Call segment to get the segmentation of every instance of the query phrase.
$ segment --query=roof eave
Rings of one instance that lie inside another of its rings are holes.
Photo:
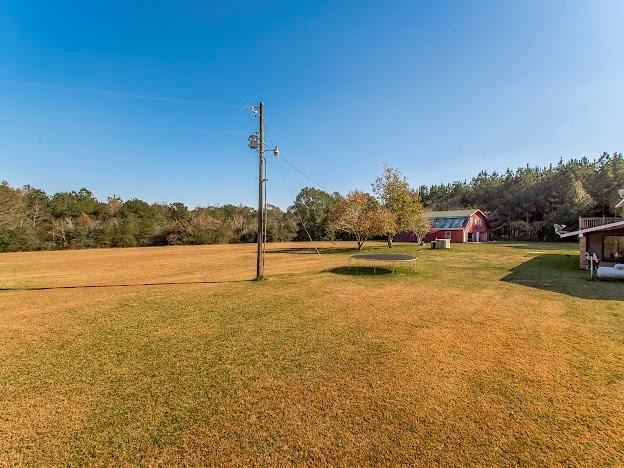
[[[576,235],[580,235],[593,232],[605,230],[615,229],[615,228],[624,226],[624,221],[619,221],[619,222],[607,224],[590,228],[583,229],[567,233],[563,233],[559,234],[560,238],[565,238],[570,237]]]

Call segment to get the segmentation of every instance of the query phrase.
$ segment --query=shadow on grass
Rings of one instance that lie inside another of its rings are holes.
[[[253,280],[224,280],[220,281],[197,281],[175,282],[161,282],[139,283],[106,284],[100,285],[77,285],[55,286],[29,287],[0,288],[0,292],[5,291],[37,291],[54,290],[85,289],[108,288],[137,287],[163,286],[170,285],[184,285],[207,284],[216,284],[237,283],[250,282]]]
[[[393,273],[390,269],[379,267],[374,268],[369,266],[363,266],[357,267],[353,266],[351,267],[337,267],[330,270],[329,269],[330,273],[342,275],[355,276],[359,276],[363,275],[370,276],[387,275]]]
[[[589,281],[589,272],[578,269],[579,259],[577,255],[555,254],[541,254],[511,269],[511,273],[502,279],[507,282],[529,287],[555,292],[584,299],[624,301],[624,283],[619,281]]]
[[[577,250],[579,244],[570,242],[531,242],[527,243],[511,244],[506,246],[513,249],[532,250],[542,250],[546,251],[553,250],[559,250],[566,249]]]
[[[355,248],[320,248],[316,249],[308,247],[295,247],[293,248],[288,248],[267,250],[267,254],[281,253],[290,254],[317,254],[317,249],[319,254],[357,253],[359,249]]]

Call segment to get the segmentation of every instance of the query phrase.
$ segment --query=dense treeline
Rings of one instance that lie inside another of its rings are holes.
[[[614,205],[619,201],[618,190],[624,188],[624,159],[621,153],[603,153],[598,159],[592,160],[585,158],[560,161],[557,165],[543,168],[537,167],[527,167],[500,173],[481,172],[470,181],[420,187],[420,192],[424,205],[435,210],[451,209],[465,207],[477,207],[488,213],[495,228],[496,237],[526,240],[555,240],[553,224],[566,224],[569,230],[578,226],[578,216],[614,216]]]
[[[138,199],[124,201],[115,196],[101,202],[87,189],[50,195],[30,186],[15,188],[5,182],[0,185],[0,251],[15,251],[53,249],[251,242],[256,238],[256,212],[253,208],[230,205],[189,209],[182,203],[165,204],[159,203],[150,204]],[[619,201],[617,190],[624,187],[624,159],[621,153],[604,154],[594,161],[587,158],[573,159],[547,168],[527,167],[503,173],[482,172],[470,181],[420,187],[417,191],[425,207],[432,210],[477,207],[490,214],[496,237],[529,240],[554,239],[553,223],[566,224],[570,230],[578,224],[578,216],[613,216],[613,206]],[[338,193],[331,194],[308,186],[300,191],[293,206],[284,211],[275,206],[268,206],[267,237],[269,241],[307,240],[309,235],[314,240],[330,238],[337,234],[330,227],[332,213],[344,198]]]
[[[51,196],[33,187],[14,188],[5,183],[0,184],[0,251],[12,251],[104,247],[120,247],[243,242],[255,241],[257,227],[254,209],[246,207],[230,205],[200,208],[189,210],[183,203],[163,204],[150,204],[138,199],[123,201],[118,197],[111,197],[105,202],[100,201],[87,189],[58,193]],[[293,214],[283,212],[280,208],[268,205],[267,238],[271,241],[282,241],[294,239],[298,230]]]

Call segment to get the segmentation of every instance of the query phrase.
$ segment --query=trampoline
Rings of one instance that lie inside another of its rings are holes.
[[[392,264],[392,274],[394,274],[396,263],[411,264],[418,258],[414,256],[403,254],[370,253],[372,254],[356,254],[349,257],[349,268],[350,270],[353,262],[355,263],[356,272],[358,271],[359,261],[372,262],[374,275],[376,273],[376,264],[377,262],[385,264]]]

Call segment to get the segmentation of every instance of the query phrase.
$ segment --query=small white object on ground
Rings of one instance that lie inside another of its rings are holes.
[[[603,267],[598,267],[597,272],[597,277],[600,279],[624,279],[624,264],[617,264],[612,267],[608,267],[602,266]]]

